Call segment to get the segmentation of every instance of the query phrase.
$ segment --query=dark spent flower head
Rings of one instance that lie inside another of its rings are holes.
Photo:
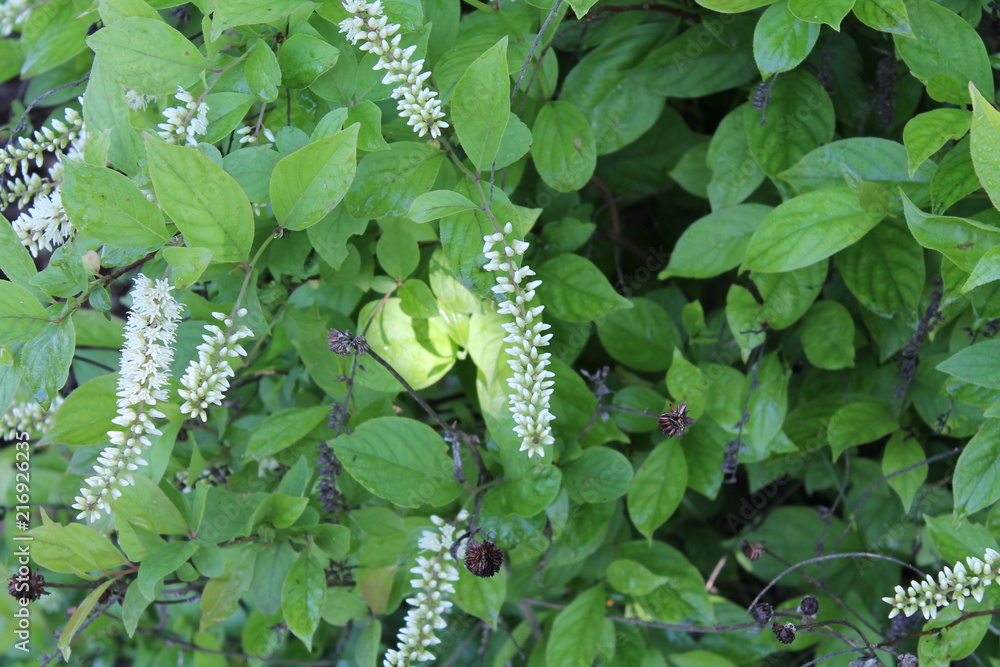
[[[802,599],[797,609],[797,612],[809,617],[815,617],[819,610],[819,601],[815,596],[809,595],[805,595]]]
[[[475,542],[470,540],[466,547],[465,562],[466,568],[476,576],[486,578],[494,576],[501,568],[504,556],[504,552],[491,541]]]
[[[782,644],[786,645],[790,644],[794,641],[796,634],[796,626],[791,622],[781,625],[776,622],[772,624],[772,630],[777,640]]]
[[[44,587],[45,581],[43,576],[37,569],[24,576],[14,575],[8,579],[8,591],[11,596],[25,604],[25,599],[29,602],[37,601],[42,595],[50,594]]]
[[[356,350],[358,353],[363,354],[368,350],[367,345],[363,336],[356,336],[348,331],[341,331],[334,329],[329,329],[327,341],[330,350],[341,356],[348,356]]]
[[[758,561],[765,552],[765,541],[753,542],[744,540],[741,545],[741,551],[750,561]]]
[[[662,434],[668,437],[682,437],[687,427],[691,424],[696,422],[696,420],[687,416],[687,403],[683,402],[675,407],[670,403],[670,410],[662,414],[658,417],[658,421]]]
[[[760,624],[764,624],[771,620],[773,613],[773,609],[770,603],[762,602],[755,605],[751,610],[751,614],[755,621]]]

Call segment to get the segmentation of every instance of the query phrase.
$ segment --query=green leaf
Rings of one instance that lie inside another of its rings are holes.
[[[837,301],[824,301],[814,303],[803,319],[800,330],[800,336],[807,359],[813,366],[827,370],[836,370],[854,367],[855,352],[854,347],[855,328],[854,321],[849,311]]]
[[[892,433],[898,429],[899,425],[894,415],[894,411],[886,404],[868,400],[861,400],[844,406],[838,409],[830,420],[827,431],[834,460],[838,459],[841,453],[847,448],[875,441]]]
[[[59,324],[49,324],[33,339],[23,344],[15,354],[15,362],[21,371],[23,380],[28,387],[34,399],[46,407],[57,396],[59,391],[66,383],[76,349],[75,328],[72,318],[68,318]]]
[[[496,622],[507,593],[508,576],[506,571],[503,567],[494,576],[487,578],[482,578],[472,574],[465,566],[458,566],[459,580],[454,584],[455,592],[453,599],[456,605],[465,612],[484,621],[492,627],[496,627]]]
[[[632,307],[632,303],[627,299],[616,292],[600,270],[591,262],[582,256],[574,254],[565,254],[549,260],[537,268],[538,278],[544,281],[538,292],[539,297],[553,315],[568,322],[588,322],[596,320],[614,311]]]
[[[184,236],[186,244],[190,247],[203,247],[212,251],[214,259],[219,262],[233,262],[246,261],[254,233],[253,214],[247,197],[235,180],[205,154],[187,147],[169,145],[147,133],[143,135],[149,162],[150,175],[158,202]]]
[[[295,34],[290,37],[282,44],[278,57],[283,85],[293,88],[307,88],[322,74],[330,69],[336,64],[339,57],[339,49],[318,38],[305,34]]]
[[[307,650],[311,650],[312,637],[318,625],[326,591],[326,580],[323,567],[313,555],[312,550],[308,548],[300,553],[285,578],[281,599],[282,612],[289,630],[305,643]]]
[[[842,251],[836,258],[837,267],[847,286],[859,301],[870,310],[885,317],[901,314],[909,318],[916,312],[925,282],[924,252],[913,240],[906,227],[894,216],[882,221],[859,241]]]
[[[419,196],[415,198],[406,217],[418,223],[425,223],[465,211],[476,208],[475,204],[461,194],[450,190],[436,190]]]
[[[196,283],[211,262],[212,252],[206,248],[167,247],[162,249],[161,256],[171,268],[171,283],[178,288],[186,288]]]
[[[128,491],[115,501],[114,509],[117,520],[130,521],[135,526],[156,534],[184,534],[188,532],[188,523],[180,512],[167,496],[150,478],[140,474],[134,474],[135,485],[129,487]]]
[[[310,529],[312,536],[317,547],[333,560],[342,560],[348,553],[351,543],[351,536],[350,529],[345,526],[330,524],[321,524]]]
[[[129,88],[145,95],[171,95],[177,92],[178,87],[189,88],[195,83],[207,66],[205,59],[198,48],[179,32],[162,21],[148,18],[132,17],[113,22],[87,39],[87,43],[103,61],[104,65],[115,79]]]
[[[351,214],[355,217],[369,219],[390,216],[405,216],[416,198],[432,189],[445,158],[443,152],[428,145],[414,142],[394,142],[386,150],[367,154],[358,163],[356,176],[345,198],[345,202]]]
[[[452,118],[457,136],[473,165],[479,170],[488,170],[497,155],[510,112],[510,81],[507,66],[507,38],[504,37],[474,61],[456,85],[451,105]]]
[[[798,68],[778,78],[771,89],[771,96],[764,112],[752,110],[746,112],[744,118],[749,150],[766,173],[773,177],[796,164],[805,155],[833,138],[835,119],[833,105],[828,94],[814,76]]]
[[[855,0],[789,0],[789,9],[795,16],[804,21],[829,25],[836,30],[840,30],[840,24],[843,19],[851,10],[855,4]]]
[[[922,665],[948,665],[974,654],[980,646],[990,627],[990,615],[968,618],[946,630],[941,629],[957,620],[963,615],[955,606],[938,612],[937,618],[931,620],[922,627],[924,631],[940,630],[920,637],[918,645],[918,659]]]
[[[669,581],[668,577],[655,574],[640,563],[630,559],[619,559],[611,562],[607,570],[608,581],[612,587],[623,593],[636,596],[648,595],[658,587]]]
[[[593,175],[596,164],[595,139],[588,120],[574,105],[561,101],[549,101],[539,112],[532,130],[533,141],[532,156],[539,174],[547,185],[560,192],[574,192],[584,187]]]
[[[912,31],[909,22],[909,18],[903,0],[856,0],[853,11],[856,17],[863,23],[876,30],[903,35],[910,35]]]
[[[922,447],[917,439],[904,431],[896,431],[886,445],[882,460],[882,471],[884,475],[889,475],[921,462],[927,458]],[[920,466],[910,471],[890,478],[888,482],[899,497],[903,505],[904,511],[909,512],[914,497],[927,477],[927,466]]]
[[[378,618],[371,620],[358,639],[354,651],[355,660],[358,667],[376,667],[377,663],[380,646],[380,639],[382,632],[382,624]]]
[[[420,259],[420,253],[417,241],[408,230],[399,225],[394,225],[384,230],[376,245],[376,253],[379,264],[390,277],[400,281],[404,280],[416,269]],[[432,312],[431,316],[437,314]]]
[[[781,273],[761,273],[753,272],[750,277],[764,301],[760,314],[761,321],[766,322],[769,328],[778,330],[786,328],[798,322],[818,296],[824,285],[828,274],[828,261],[822,260],[803,268]]]
[[[927,214],[920,210],[904,196],[904,209],[907,223],[912,234],[920,245],[940,252],[964,271],[972,271],[990,248],[1000,245],[1000,229],[970,219]]]
[[[279,224],[288,229],[301,230],[319,222],[341,202],[355,178],[358,125],[353,125],[347,129],[312,143],[283,158],[275,165],[270,184],[270,200]]]
[[[1000,278],[1000,246],[994,246],[987,251],[977,263],[966,282],[962,287],[960,291],[964,294],[979,286],[992,282]]]
[[[571,499],[577,502],[600,503],[615,499],[624,495],[628,490],[633,477],[632,465],[621,453],[607,447],[591,447],[583,451],[582,455],[564,464],[562,468],[564,485]]]
[[[936,366],[937,370],[948,374],[967,382],[994,389],[1000,389],[1000,340],[987,340],[961,350]]]
[[[100,598],[116,580],[109,579],[93,589],[77,607],[59,635],[58,647],[65,661],[69,661],[72,652],[70,645],[74,637],[83,627],[85,622]]]
[[[740,349],[741,357],[745,363],[748,359],[750,352],[762,343],[765,338],[763,326],[764,320],[762,308],[750,291],[739,285],[731,285],[727,293],[725,313],[729,328]]]
[[[279,410],[268,416],[254,429],[247,444],[247,455],[259,459],[271,456],[285,449],[300,440],[324,421],[329,413],[328,407],[324,405],[307,408],[290,408]]]
[[[113,170],[102,167],[96,167],[68,159],[65,164],[65,174],[62,190],[64,206],[70,220],[80,231],[109,245],[124,248],[144,248],[166,242],[169,238],[162,214],[157,206],[148,200],[135,184],[125,176]]]
[[[673,359],[666,378],[667,386],[671,396],[677,403],[683,402],[687,404],[688,410],[692,417],[697,418],[702,414],[706,403],[705,393],[708,386],[708,382],[699,368],[685,358],[679,349],[675,348],[673,352]]]
[[[63,526],[50,521],[47,516],[43,516],[43,525],[35,527],[31,532],[32,538],[32,559],[43,568],[59,572],[80,574],[86,572],[98,572],[102,570],[112,570],[128,562],[119,549],[105,536],[82,524],[74,523]]]
[[[763,272],[779,272],[792,270],[813,264],[849,246],[860,239],[888,213],[885,206],[865,206],[853,190],[843,187],[804,194],[783,203],[765,217],[749,241],[744,262],[746,268]],[[888,194],[882,189],[875,196],[887,205]]]
[[[312,3],[295,0],[272,0],[265,4],[261,4],[255,0],[227,0],[215,8],[211,23],[210,38],[214,43],[222,34],[233,27],[273,22],[278,22],[299,8],[307,6],[316,6]]]
[[[400,417],[381,417],[362,423],[352,434],[339,437],[331,443],[341,463],[351,476],[372,493],[404,507],[418,507],[424,504],[439,506],[452,501],[461,493],[461,487],[452,474],[452,464],[448,445],[428,426],[414,420]]]
[[[127,633],[130,637],[134,636],[139,621],[142,615],[151,602],[143,596],[137,584],[133,582],[126,591],[124,599],[122,602],[122,621]],[[107,583],[111,583],[110,579]]]
[[[1000,162],[997,151],[1000,150],[1000,114],[980,93],[971,82],[969,88],[973,106],[971,133],[971,155],[977,176],[995,206],[1000,205]],[[992,87],[989,87],[990,94],[992,98]]]
[[[256,39],[248,50],[244,70],[246,81],[250,92],[260,100],[266,102],[272,102],[278,98],[278,87],[281,83],[281,72],[276,55],[263,39]]]
[[[925,516],[925,521],[933,547],[944,561],[953,563],[957,561],[964,561],[966,557],[971,556],[981,557],[986,548],[997,549],[997,541],[985,526],[967,520],[955,522],[952,516],[945,514],[938,517]]]
[[[775,0],[696,0],[697,4],[709,9],[723,13],[735,13],[747,11],[772,4]]]
[[[640,564],[655,575],[665,577],[667,581],[645,596],[636,598],[636,604],[660,621],[674,623],[695,619],[702,624],[712,624],[714,620],[712,608],[703,577],[680,551],[661,542],[634,541],[621,544],[620,556]]]
[[[982,40],[973,28],[963,18],[932,0],[911,0],[906,6],[913,35],[893,35],[896,49],[914,76],[926,86],[929,96],[938,101],[956,104],[968,104],[970,100],[968,85],[971,81],[989,97],[993,97],[993,80],[990,60]]]
[[[24,288],[7,281],[0,281],[0,346],[22,341],[32,340],[41,334],[51,322],[44,309],[33,295]]]
[[[765,178],[765,174],[750,153],[745,126],[745,115],[752,112],[752,106],[748,103],[739,106],[724,117],[711,138],[706,156],[706,164],[713,173],[706,189],[713,211],[718,211],[741,203],[758,188]]]
[[[789,0],[783,0],[770,6],[761,17],[755,28],[753,46],[755,60],[764,80],[776,73],[791,70],[804,61],[817,41],[821,27],[815,23],[803,21],[789,10]]]
[[[915,116],[907,122],[903,132],[903,138],[907,153],[909,176],[913,176],[919,166],[943,147],[948,141],[961,139],[969,130],[973,118],[966,110],[947,108],[939,108]]]
[[[116,392],[117,374],[111,373],[91,379],[78,387],[68,396],[55,415],[52,430],[47,436],[47,440],[56,443],[71,445],[92,445],[106,442],[111,420],[117,416],[117,399]]]
[[[60,3],[47,3],[38,7],[16,6],[7,11],[13,11],[15,16],[22,11],[31,10],[24,26],[20,30],[24,59],[20,69],[21,80],[28,80],[65,63],[86,49],[86,36],[93,21],[88,15],[89,4],[82,0],[68,0]]]
[[[578,667],[591,664],[597,655],[599,641],[605,616],[605,593],[602,585],[597,585],[580,594],[564,609],[557,615],[548,635],[549,639],[545,653],[545,664],[549,667]]]
[[[687,465],[682,448],[674,441],[668,440],[658,444],[641,465],[635,475],[629,487],[627,498],[628,511],[633,523],[639,531],[651,541],[654,532],[672,516],[682,500],[687,483]]]
[[[668,265],[657,277],[662,280],[674,276],[689,278],[704,278],[713,277],[737,267],[742,259],[752,235],[773,208],[762,204],[743,204],[716,211],[697,220],[685,229],[670,256]]]
[[[615,360],[633,368],[645,371],[663,371],[670,366],[674,348],[681,344],[681,337],[669,315],[659,304],[648,299],[637,297],[630,300],[632,308],[622,311],[618,311],[597,321],[597,332],[603,346]]]
[[[270,521],[277,528],[289,528],[301,516],[310,499],[303,497],[293,497],[278,493],[271,494],[270,513]]]
[[[155,551],[148,555],[141,563],[138,574],[137,581],[140,591],[146,599],[154,600],[162,588],[162,580],[175,571],[191,557],[198,548],[197,541],[177,541],[165,543]]]

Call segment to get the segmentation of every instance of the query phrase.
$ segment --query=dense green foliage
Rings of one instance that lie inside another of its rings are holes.
[[[894,665],[909,652],[924,665],[1000,665],[1000,584],[927,614],[889,616],[895,586],[991,553],[1000,538],[1000,126],[993,71],[1000,55],[1000,9],[986,0],[679,0],[647,5],[591,0],[390,0],[372,10],[400,27],[400,49],[380,61],[370,39],[341,28],[356,0],[202,0],[185,5],[169,0],[8,0],[0,9],[0,79],[6,80],[0,269],[0,413],[6,412],[0,471],[4,561],[16,578],[25,544],[49,592],[36,602],[0,597],[0,646],[4,664],[36,664],[39,655],[80,665],[380,665],[397,640],[432,555],[446,573],[453,536],[496,544],[506,558],[496,576],[479,579],[458,562],[451,608],[428,651],[446,664],[655,667],[758,665]],[[131,400],[121,351],[155,330],[162,396]],[[210,367],[228,391],[194,409],[179,379]],[[156,280],[166,280],[183,311],[147,319]],[[508,400],[527,380],[508,365],[511,338],[540,385]],[[510,315],[538,305],[551,341]],[[518,266],[531,267],[539,284],[500,290]],[[93,468],[142,454],[133,476]],[[503,265],[483,239],[492,235],[513,247]],[[23,607],[30,611],[30,647],[15,633]],[[102,484],[122,493],[107,505],[87,491]],[[439,92],[415,101],[393,86],[406,86]],[[405,78],[419,58],[431,79]],[[958,569],[939,583],[952,595]]]

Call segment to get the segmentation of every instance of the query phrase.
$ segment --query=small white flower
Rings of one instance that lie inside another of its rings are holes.
[[[21,433],[43,435],[52,429],[54,415],[64,400],[60,395],[52,400],[49,411],[44,410],[38,402],[33,400],[14,403],[0,419],[0,437],[4,440],[16,440]]]
[[[31,13],[31,8],[37,5],[29,0],[8,0],[0,4],[0,37],[6,37],[26,23]]]
[[[182,87],[178,87],[178,91],[174,98],[183,103],[183,106],[172,107],[162,110],[167,122],[157,124],[160,130],[157,134],[168,143],[177,145],[183,143],[190,146],[195,146],[199,143],[197,137],[207,133],[208,122],[207,115],[209,108],[204,102],[197,102],[190,93]]]
[[[248,353],[238,341],[252,336],[250,329],[242,325],[236,326],[233,320],[223,313],[216,312],[212,315],[225,326],[225,330],[214,324],[204,326],[207,333],[202,336],[204,342],[197,347],[198,359],[191,361],[185,374],[180,381],[184,388],[178,390],[178,395],[185,400],[181,407],[181,412],[203,421],[207,421],[207,408],[211,405],[221,405],[226,392],[229,388],[229,379],[235,375],[228,359],[244,356]],[[243,317],[247,312],[245,308],[236,315]]]
[[[966,598],[971,597],[978,602],[982,601],[985,588],[1000,576],[1000,553],[992,549],[987,549],[983,560],[972,556],[966,557],[966,563],[958,562],[952,567],[944,567],[937,576],[927,575],[926,579],[921,581],[913,580],[905,590],[900,584],[895,587],[895,595],[891,597],[882,597],[883,601],[892,606],[889,615],[890,620],[901,613],[908,617],[919,611],[927,621],[936,618],[938,609],[949,606],[954,601],[960,610],[964,610]]]

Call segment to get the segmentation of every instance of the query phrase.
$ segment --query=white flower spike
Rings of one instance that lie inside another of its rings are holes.
[[[185,400],[181,407],[181,412],[203,421],[207,421],[207,408],[211,405],[221,405],[226,392],[229,388],[229,379],[235,374],[228,359],[246,356],[246,351],[238,341],[253,335],[249,328],[243,325],[236,325],[232,319],[223,313],[213,313],[213,316],[225,326],[225,330],[214,324],[205,325],[207,333],[202,336],[204,342],[197,347],[198,359],[191,361],[184,376],[180,380],[184,388],[178,390],[178,395]],[[237,317],[244,317],[248,311],[242,307],[237,313]]]
[[[525,281],[536,273],[515,259],[522,256],[530,244],[514,239],[507,245],[505,238],[512,233],[512,224],[507,222],[503,231],[484,236],[484,253],[489,262],[482,268],[499,273],[492,291],[507,298],[497,306],[497,313],[514,316],[514,321],[502,325],[508,334],[504,341],[512,346],[504,350],[512,357],[507,361],[515,373],[507,382],[513,392],[509,395],[510,409],[516,423],[513,431],[522,438],[521,451],[527,451],[529,458],[535,455],[545,457],[545,447],[554,443],[549,423],[555,418],[549,410],[549,399],[552,394],[554,372],[546,370],[551,354],[539,352],[539,348],[548,345],[552,335],[542,333],[551,327],[539,320],[544,306],[529,307],[528,303],[533,299],[541,280]],[[503,252],[492,249],[499,243]]]
[[[163,112],[167,122],[158,124],[160,130],[157,134],[168,143],[178,145],[182,143],[191,146],[197,146],[198,142],[197,137],[206,134],[208,127],[207,114],[210,108],[203,102],[196,102],[192,95],[181,86],[174,97],[184,105],[166,108]]]
[[[923,581],[913,580],[905,590],[900,584],[895,587],[895,595],[891,597],[883,597],[882,600],[893,607],[889,614],[890,620],[901,613],[908,617],[919,611],[927,620],[936,618],[938,608],[948,607],[953,601],[962,611],[967,598],[971,597],[978,602],[982,601],[986,587],[990,585],[1000,577],[1000,552],[987,547],[983,560],[971,556],[966,558],[966,563],[958,562],[951,568],[945,566],[936,579],[930,575]]]

